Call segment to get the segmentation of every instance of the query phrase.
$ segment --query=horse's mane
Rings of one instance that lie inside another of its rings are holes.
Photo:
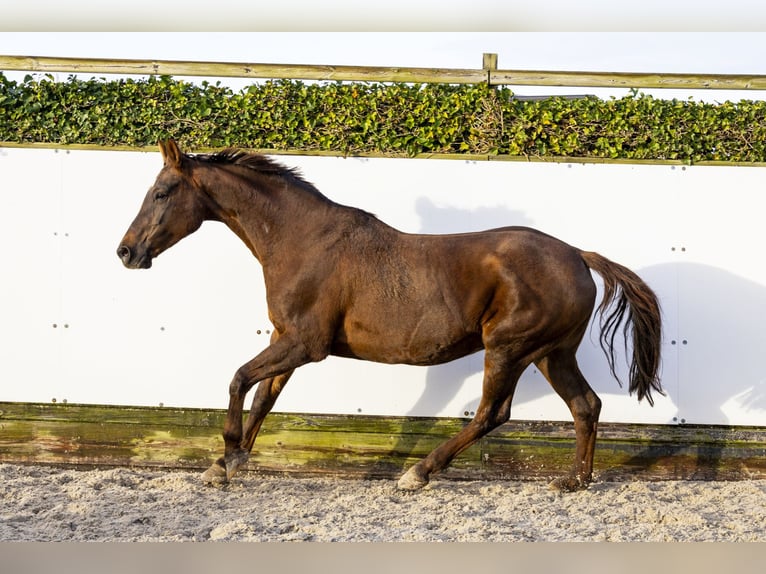
[[[273,159],[261,154],[248,152],[238,148],[228,148],[211,154],[196,154],[190,157],[197,160],[212,164],[238,166],[244,167],[262,174],[287,178],[294,182],[315,192],[320,193],[310,182],[306,181],[298,168],[287,166]]]
[[[295,167],[289,167],[273,159],[261,154],[248,152],[239,148],[227,148],[211,154],[195,154],[187,157],[210,164],[236,166],[241,166],[259,174],[283,178],[324,201],[334,205],[363,215],[365,221],[378,218],[373,214],[357,208],[351,208],[337,204],[319,191],[313,184],[304,179],[299,169]]]

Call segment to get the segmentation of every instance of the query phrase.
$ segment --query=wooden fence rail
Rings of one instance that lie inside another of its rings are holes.
[[[380,82],[442,83],[465,84],[488,83],[495,86],[506,85],[585,87],[594,88],[634,88],[766,90],[766,76],[737,74],[702,74],[616,73],[608,72],[507,70],[497,69],[497,54],[484,54],[482,68],[465,69],[315,65],[173,61],[165,60],[98,59],[94,58],[84,59],[36,56],[16,56],[0,55],[0,70],[50,73],[55,72],[143,75],[155,75],[250,78],[255,79],[285,79]]]
[[[0,402],[0,462],[86,466],[131,466],[204,469],[223,451],[221,432],[225,413],[218,410],[59,404],[28,404]],[[466,419],[323,415],[271,413],[265,422],[248,465],[251,470],[366,478],[394,478],[464,426]],[[766,428],[614,424],[600,424],[594,469],[599,480],[737,480],[766,478]],[[560,475],[570,465],[574,450],[573,423],[512,421],[501,426],[459,455],[442,476],[457,479],[548,479]]]

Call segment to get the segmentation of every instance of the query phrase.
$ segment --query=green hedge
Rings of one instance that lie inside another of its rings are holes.
[[[281,80],[258,83],[236,92],[218,83],[195,84],[164,76],[135,80],[75,79],[57,82],[50,76],[13,81],[0,73],[0,142],[142,147],[156,144],[157,139],[173,137],[188,149],[216,148],[234,145],[253,149],[319,151],[350,155],[366,153],[407,157],[423,153],[494,154],[530,156],[699,161],[766,162],[766,102],[755,101],[711,103],[658,99],[637,93],[618,99],[552,97],[533,101],[514,99],[510,89],[475,85],[351,83],[309,83]]]

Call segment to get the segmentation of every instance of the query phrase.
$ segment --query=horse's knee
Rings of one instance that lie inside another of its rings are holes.
[[[229,395],[232,397],[238,396],[240,394],[241,382],[238,376],[235,376],[231,382],[229,386]]]
[[[251,387],[252,385],[249,380],[250,379],[242,367],[235,374],[229,386],[229,395],[232,397],[244,396]]]

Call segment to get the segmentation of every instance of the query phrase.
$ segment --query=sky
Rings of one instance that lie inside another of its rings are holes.
[[[0,54],[90,57],[291,63],[442,67],[481,67],[482,52],[499,53],[499,67],[508,69],[608,70],[619,67],[619,71],[664,72],[676,71],[722,73],[766,73],[766,33],[653,32],[268,32],[0,32]]]
[[[762,31],[766,9],[763,0],[729,0],[722,2],[707,0],[644,0],[629,2],[610,0],[475,0],[387,0],[383,2],[375,0],[274,0],[270,1],[237,0],[215,3],[190,0],[132,0],[128,2],[105,2],[101,0],[26,0],[5,3],[0,29],[28,31],[33,30],[159,30],[356,31],[607,31],[611,30],[630,31]]]
[[[532,32],[327,32],[262,32],[95,32],[91,31],[47,32],[0,31],[0,55],[50,56],[269,63],[454,68],[481,68],[483,52],[498,53],[498,68],[536,70],[732,74],[766,75],[766,32],[653,32],[536,31]],[[715,100],[764,99],[762,92],[680,91],[651,92],[672,97]],[[524,88],[523,94],[556,93],[594,93],[594,89],[548,88]],[[246,81],[225,80],[236,89]],[[621,96],[625,90],[598,92]]]

